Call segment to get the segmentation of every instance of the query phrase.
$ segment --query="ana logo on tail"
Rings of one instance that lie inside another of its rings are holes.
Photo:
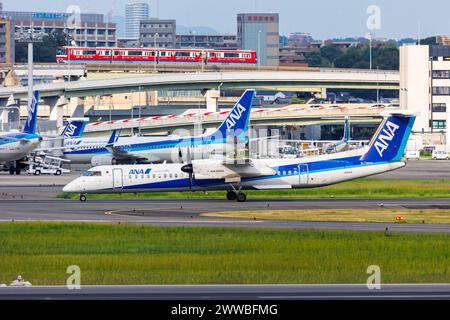
[[[228,118],[227,117],[226,123],[227,131],[230,132],[233,127],[234,127],[241,117],[242,115],[246,110],[241,104],[238,104],[237,106],[232,113],[231,112]]]
[[[75,132],[77,128],[77,126],[71,123],[69,123],[67,127],[65,132],[64,133],[64,138],[68,138],[75,135]]]
[[[29,115],[27,119],[27,126],[31,126],[32,125],[31,123],[33,119],[37,104],[37,102],[36,93],[34,94],[32,98],[32,101],[29,108]]]
[[[383,157],[383,154],[385,150],[389,147],[389,142],[391,142],[395,136],[395,132],[399,129],[399,126],[395,124],[388,120],[385,126],[382,131],[377,138],[374,145],[380,157]]]

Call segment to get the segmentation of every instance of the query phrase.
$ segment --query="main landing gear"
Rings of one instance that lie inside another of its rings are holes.
[[[86,202],[87,198],[85,194],[80,194],[79,200],[82,202]]]
[[[228,191],[227,192],[227,199],[231,201],[237,200],[239,202],[245,202],[246,200],[246,196],[243,192],[239,191],[230,190]]]

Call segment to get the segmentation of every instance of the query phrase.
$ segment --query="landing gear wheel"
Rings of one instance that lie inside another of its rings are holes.
[[[20,175],[21,173],[21,168],[20,167],[16,167],[15,171],[16,175]]]
[[[226,196],[228,200],[233,201],[237,199],[237,195],[235,191],[228,191]]]
[[[240,202],[245,202],[246,200],[246,195],[243,193],[239,192],[237,195],[237,201]]]
[[[12,165],[9,169],[9,173],[10,175],[14,175],[15,171],[15,169]]]
[[[81,193],[79,199],[81,202],[85,202],[87,199],[86,195],[82,194]]]

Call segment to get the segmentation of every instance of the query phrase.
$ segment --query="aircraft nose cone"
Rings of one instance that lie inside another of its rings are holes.
[[[71,193],[78,192],[80,191],[78,185],[79,184],[74,181],[71,182],[67,184],[67,185],[63,187],[62,191],[65,192]]]

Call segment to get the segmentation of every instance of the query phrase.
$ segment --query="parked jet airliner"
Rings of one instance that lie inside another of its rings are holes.
[[[21,166],[18,160],[22,159],[36,149],[42,140],[42,137],[36,133],[36,129],[38,108],[39,92],[35,91],[31,102],[28,109],[28,117],[22,132],[17,131],[5,132],[0,133],[0,163],[6,163],[9,170],[10,174],[20,174],[21,170]]]
[[[237,139],[246,139],[246,134],[252,105],[255,93],[255,90],[250,89],[245,91],[239,100],[223,122],[214,133],[197,136],[187,137],[175,137],[171,136],[163,137],[119,137],[114,144],[108,144],[109,138],[86,138],[74,140],[68,144],[64,153],[64,157],[74,163],[89,163],[93,165],[148,163],[173,162],[177,163],[185,161],[187,156],[187,150],[189,147],[192,159],[198,159],[209,158],[211,154],[219,151],[227,141],[227,137],[233,132],[232,136]]]
[[[217,190],[227,190],[227,198],[231,200],[246,201],[246,196],[241,190],[252,189],[283,189],[319,187],[394,170],[406,166],[402,158],[416,116],[404,111],[395,110],[384,113],[385,119],[380,125],[368,147],[344,152],[307,158],[293,159],[247,159],[243,161],[239,159],[224,159],[194,160],[186,164],[123,165],[113,166],[100,166],[92,168],[68,184],[63,188],[63,192],[80,193],[80,201],[86,201],[86,193],[127,193],[162,191]]]

